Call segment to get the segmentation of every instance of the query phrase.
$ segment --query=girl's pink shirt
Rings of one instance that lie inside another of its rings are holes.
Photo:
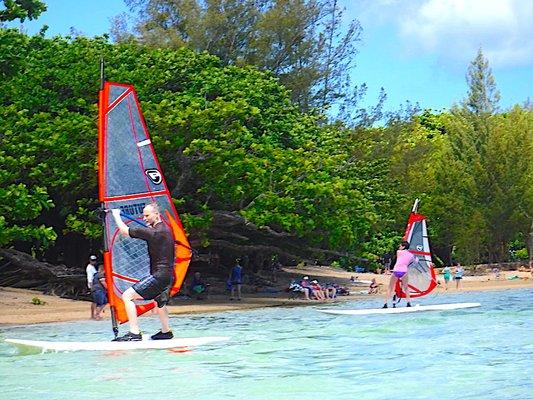
[[[407,272],[408,270],[408,265],[413,261],[415,257],[410,251],[406,250],[398,250],[397,253],[397,259],[393,269],[393,271],[402,272]]]

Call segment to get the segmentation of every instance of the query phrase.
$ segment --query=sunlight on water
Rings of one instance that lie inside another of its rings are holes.
[[[481,302],[482,308],[465,310],[394,315],[354,316],[335,316],[318,313],[314,307],[275,308],[172,318],[175,335],[180,337],[229,336],[231,341],[202,346],[186,352],[155,350],[120,352],[92,352],[50,353],[25,355],[2,341],[0,346],[0,398],[23,400],[30,399],[122,399],[126,397],[145,400],[162,398],[187,399],[340,399],[523,399],[532,398],[533,387],[531,383],[533,347],[531,331],[533,324],[533,290],[496,291],[432,297],[423,303]],[[105,341],[112,337],[109,322],[84,321],[75,323],[48,324],[36,326],[0,328],[0,339],[11,338],[69,341]],[[378,300],[330,305],[326,307],[351,308],[369,308],[379,306]],[[158,329],[157,319],[144,318],[141,325],[148,333]]]

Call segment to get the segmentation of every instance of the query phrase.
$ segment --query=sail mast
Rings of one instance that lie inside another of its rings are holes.
[[[98,152],[99,190],[100,212],[102,222],[103,240],[103,251],[105,274],[108,296],[108,300],[110,305],[110,309],[112,328],[115,338],[117,337],[119,331],[113,302],[109,295],[110,288],[112,288],[113,282],[110,255],[108,245],[108,240],[107,235],[104,196],[104,188],[100,181],[103,174],[103,155],[105,127],[105,112],[106,104],[104,91],[105,81],[105,63],[103,57],[100,60],[100,80],[99,103],[98,136]]]
[[[104,87],[105,77],[105,70],[104,72],[105,66],[105,62],[102,56],[100,59],[100,91],[102,91]]]
[[[413,213],[417,213],[419,204],[420,202],[420,201],[417,197],[417,200],[416,198],[411,212]]]

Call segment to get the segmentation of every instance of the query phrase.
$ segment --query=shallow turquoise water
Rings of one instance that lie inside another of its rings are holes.
[[[148,400],[165,398],[182,399],[368,399],[533,399],[532,366],[533,289],[508,291],[466,293],[431,297],[422,303],[482,302],[482,308],[465,310],[381,316],[332,316],[316,312],[316,307],[275,308],[173,318],[171,322],[178,336],[229,336],[231,341],[200,347],[186,353],[175,353],[163,350],[137,351],[118,353],[83,352],[22,355],[10,345],[0,342],[0,399],[122,399],[127,398]],[[0,340],[9,337],[48,340],[109,340],[111,333],[109,321],[88,321],[24,327],[0,327]],[[330,305],[324,308],[367,308],[379,306],[378,300]],[[141,325],[148,332],[158,330],[158,319],[144,318]]]

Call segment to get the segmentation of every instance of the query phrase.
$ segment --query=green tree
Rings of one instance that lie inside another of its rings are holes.
[[[527,237],[533,214],[533,185],[531,185],[533,174],[533,113],[529,110],[516,106],[508,112],[495,116],[492,122],[490,139],[487,144],[485,167],[487,171],[486,195],[490,200],[484,209],[487,225],[491,227],[490,238],[492,259],[504,259],[508,257],[509,246],[515,237]]]
[[[485,58],[480,48],[475,58],[469,66],[466,78],[469,88],[467,98],[464,103],[466,108],[475,114],[492,114],[498,110],[498,103],[500,99],[500,94],[496,86],[495,80],[490,69],[488,60]]]
[[[44,2],[37,0],[3,0],[4,7],[0,10],[0,23],[19,19],[21,23],[24,22],[26,18],[30,20],[36,19],[41,14],[46,11],[47,8]]]
[[[501,114],[475,114],[463,107],[455,107],[449,112],[434,113],[428,110],[408,121],[397,121],[382,129],[383,151],[390,153],[390,172],[392,179],[390,183],[404,196],[400,208],[406,208],[415,196],[422,199],[421,211],[429,216],[429,231],[433,248],[442,259],[449,263],[455,248],[455,256],[465,262],[477,262],[502,261],[508,259],[508,247],[515,239],[528,237],[531,220],[531,185],[526,183],[531,179],[532,132],[531,125],[531,109],[517,106]],[[402,221],[402,214],[397,214],[393,219]],[[401,231],[402,226],[390,227]]]
[[[470,114],[463,109],[455,108],[445,119],[446,139],[440,151],[436,156],[435,190],[432,197],[434,206],[439,219],[441,232],[446,233],[442,236],[451,258],[451,253],[455,247],[455,256],[466,262],[480,261],[486,257],[488,246],[488,228],[481,209],[483,201],[483,185],[486,181],[482,157],[478,150],[477,133]]]
[[[26,242],[29,248],[39,249],[48,246],[60,235],[65,227],[65,217],[76,208],[76,202],[88,193],[94,193],[94,141],[89,139],[94,132],[95,95],[86,91],[91,87],[86,78],[90,75],[82,73],[72,80],[73,74],[65,65],[72,69],[88,70],[81,63],[80,53],[87,50],[88,40],[80,40],[78,48],[70,47],[65,40],[47,40],[38,35],[31,38],[12,30],[0,30],[0,59],[11,62],[1,64],[0,72],[3,80],[0,105],[0,154],[4,171],[0,178],[2,189],[2,212],[6,227],[3,231],[2,244]],[[12,54],[12,50],[17,47],[16,58]],[[93,68],[95,74],[98,68]]]
[[[123,16],[117,20],[113,32],[115,38],[120,41],[136,39],[151,46],[176,48],[186,46],[196,51],[206,51],[219,57],[225,65],[253,64],[262,70],[271,70],[290,91],[292,100],[304,111],[317,107],[323,110],[333,104],[354,103],[361,91],[351,93],[350,72],[354,66],[356,51],[356,43],[360,40],[361,28],[356,20],[351,21],[347,30],[342,27],[343,11],[337,0],[180,0],[176,1],[160,0],[131,0],[127,2],[132,12],[137,12],[134,34],[128,32]]]

